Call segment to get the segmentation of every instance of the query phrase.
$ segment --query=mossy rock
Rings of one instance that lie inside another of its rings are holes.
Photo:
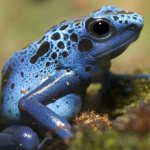
[[[127,79],[119,79],[115,84],[111,86],[107,93],[101,97],[99,96],[98,91],[100,91],[100,86],[96,85],[91,85],[88,92],[87,97],[85,101],[87,101],[87,103],[85,107],[85,110],[95,110],[101,114],[110,114],[108,115],[112,118],[125,114],[127,111],[129,109],[136,106],[140,102],[144,102],[146,103],[150,101],[150,80],[145,78],[134,79],[130,78],[125,78]],[[98,93],[96,94],[95,94],[97,90]]]

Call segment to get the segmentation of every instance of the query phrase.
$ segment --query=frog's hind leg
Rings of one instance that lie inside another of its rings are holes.
[[[94,81],[93,83],[101,83],[102,85],[102,87],[99,93],[100,98],[101,97],[107,94],[110,89],[116,86],[119,86],[122,82],[125,83],[129,82],[130,81],[143,79],[150,80],[150,74],[143,74],[139,73],[135,74],[117,74],[110,72],[105,72],[102,76],[102,80],[101,77],[97,77]]]
[[[15,125],[11,126],[7,128],[0,133],[0,150],[4,149],[15,150],[20,150],[18,149],[27,150],[37,150],[40,144],[39,140],[36,133],[29,127],[25,126],[24,126]]]
[[[139,73],[135,74],[116,74],[109,72],[108,78],[107,81],[108,81],[106,85],[108,85],[104,88],[105,92],[104,91],[103,95],[106,95],[106,92],[109,92],[107,91],[115,87],[121,87],[119,86],[123,87],[121,86],[126,87],[126,85],[128,90],[131,88],[128,88],[131,82],[132,84],[132,81],[142,81],[140,80],[150,81],[150,74],[143,74]]]

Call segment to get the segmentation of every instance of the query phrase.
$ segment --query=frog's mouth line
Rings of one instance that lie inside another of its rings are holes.
[[[116,57],[125,51],[129,45],[133,42],[137,40],[140,34],[137,35],[122,43],[117,47],[113,48],[111,51],[107,52],[103,52],[99,54],[100,55],[94,58],[98,59],[101,59],[103,61],[104,60],[108,60],[112,59]]]

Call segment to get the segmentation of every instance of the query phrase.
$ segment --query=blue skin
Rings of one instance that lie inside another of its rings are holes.
[[[40,129],[49,130],[61,138],[66,139],[73,136],[68,120],[80,111],[82,107],[82,100],[84,97],[87,88],[98,73],[100,78],[105,78],[104,74],[109,72],[110,60],[120,54],[134,41],[138,38],[143,25],[143,17],[137,13],[125,11],[125,10],[111,6],[104,6],[99,10],[90,14],[86,17],[63,22],[48,30],[41,39],[39,39],[20,51],[16,53],[8,60],[3,69],[3,74],[1,90],[1,114],[0,118],[1,124],[8,127],[0,133],[0,147],[10,146],[16,149],[30,150],[37,149],[42,149],[49,138],[45,138],[41,143],[36,133],[32,129],[32,124],[35,123],[39,125]]]

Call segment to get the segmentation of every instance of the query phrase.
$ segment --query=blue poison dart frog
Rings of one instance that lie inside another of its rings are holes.
[[[32,150],[37,150],[42,149],[49,138],[41,135],[47,131],[50,131],[54,135],[63,139],[67,139],[73,136],[72,129],[68,121],[72,117],[76,114],[81,111],[82,105],[82,101],[86,93],[86,89],[93,81],[97,74],[99,74],[99,78],[105,78],[105,75],[109,73],[110,63],[111,59],[119,55],[133,42],[138,38],[142,29],[144,23],[142,16],[134,12],[130,12],[113,6],[105,6],[100,9],[91,13],[86,17],[65,21],[48,30],[42,37],[23,49],[14,54],[5,64],[2,73],[0,108],[0,124],[4,127],[0,134],[0,147],[13,147],[13,149]],[[34,124],[39,127],[36,131]]]

